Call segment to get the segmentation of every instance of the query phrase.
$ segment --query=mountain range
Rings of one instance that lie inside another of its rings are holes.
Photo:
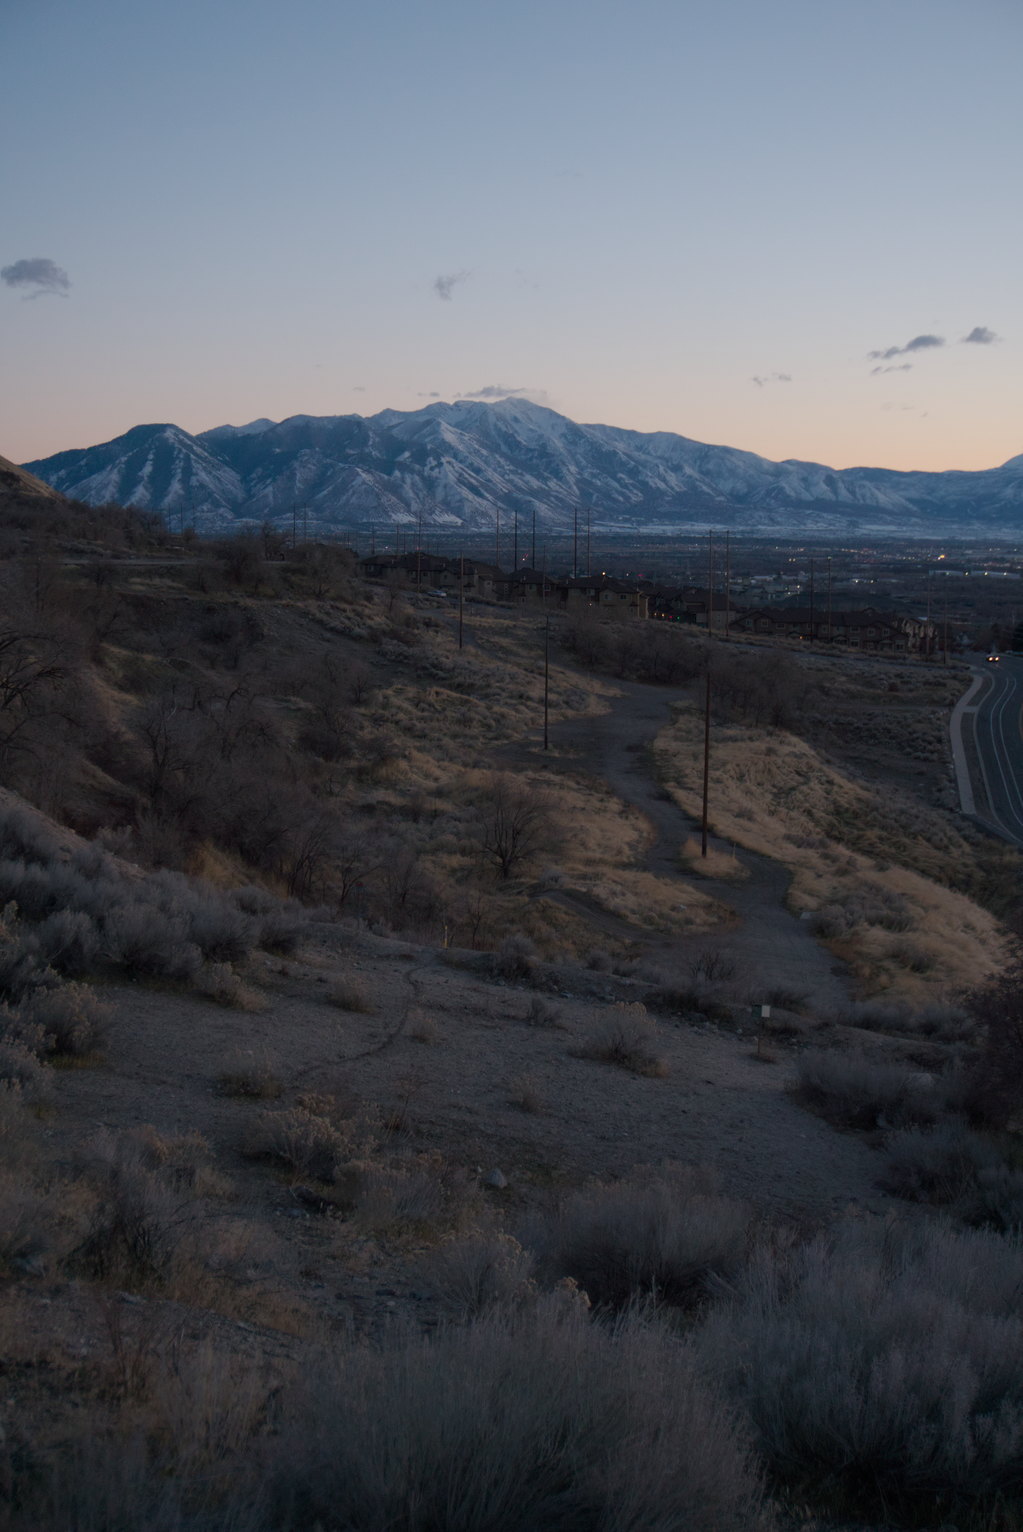
[[[386,410],[369,417],[296,415],[278,423],[267,419],[191,434],[171,424],[139,425],[106,444],[61,453],[25,464],[25,469],[69,497],[95,504],[113,502],[161,511],[172,524],[191,522],[207,533],[270,521],[289,525],[297,509],[309,534],[336,535],[349,527],[400,523],[482,530],[518,514],[551,531],[566,528],[581,508],[605,529],[647,531],[720,526],[749,531],[901,534],[1016,535],[1023,526],[1023,455],[984,471],[909,472],[863,467],[841,470],[798,460],[775,462],[739,449],[708,445],[668,432],[644,433],[601,425],[584,425],[521,398],[493,402],[436,403],[414,412]]]

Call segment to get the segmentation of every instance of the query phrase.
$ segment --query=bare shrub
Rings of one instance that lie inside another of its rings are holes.
[[[668,1073],[667,1061],[657,1052],[657,1027],[640,1003],[624,1003],[615,1006],[603,1017],[577,1052],[579,1056],[604,1062],[640,1075],[663,1079]]]
[[[96,965],[100,950],[100,934],[92,917],[83,911],[59,910],[50,915],[36,927],[34,933],[42,960],[62,975],[77,978],[91,971]]]
[[[965,1000],[965,1012],[976,1028],[980,1043],[979,1055],[970,1073],[968,1088],[968,1105],[971,1116],[980,1121],[1003,1127],[1019,1119],[1019,1082],[1023,1074],[1023,957],[1017,957],[1002,974],[970,993]]]
[[[978,1170],[976,1184],[971,1196],[967,1198],[964,1210],[964,1218],[974,1225],[991,1227],[1003,1233],[1010,1234],[1017,1241],[1023,1240],[1023,1171],[1004,1163],[986,1165]]]
[[[701,981],[693,981],[682,986],[661,982],[644,995],[644,1004],[651,1009],[671,1016],[688,1017],[696,1016],[719,1022],[725,1022],[731,1019],[731,1011],[726,1003],[717,998],[707,984]]]
[[[760,1524],[760,1484],[745,1443],[731,1417],[697,1373],[686,1348],[637,1323],[606,1330],[589,1325],[573,1306],[550,1301],[525,1314],[497,1308],[472,1324],[378,1350],[348,1348],[329,1362],[301,1398],[287,1402],[288,1428],[280,1444],[278,1492],[304,1527],[320,1523],[365,1532],[396,1525],[413,1532],[442,1527],[508,1532],[584,1527],[677,1529],[693,1532],[749,1532]]]
[[[441,1230],[460,1227],[466,1220],[475,1202],[475,1194],[466,1173],[435,1155],[423,1154],[407,1160],[388,1164],[365,1160],[348,1164],[334,1176],[339,1204],[351,1211],[360,1223],[376,1231],[402,1229],[434,1234]]]
[[[509,1098],[511,1103],[526,1113],[537,1114],[544,1111],[546,1102],[543,1092],[537,1079],[533,1074],[525,1073],[514,1078],[509,1085]]]
[[[879,1183],[893,1194],[910,1200],[939,1205],[955,1203],[976,1189],[980,1174],[1000,1165],[1000,1157],[990,1142],[957,1122],[949,1122],[926,1130],[910,1129],[891,1135],[886,1146],[886,1161]]]
[[[776,986],[767,989],[761,998],[764,1003],[776,1008],[799,1014],[806,1010],[809,1002],[808,992],[785,986]]]
[[[0,1001],[18,1001],[42,986],[56,984],[57,976],[47,966],[41,957],[37,940],[25,927],[19,918],[17,907],[11,902],[0,911]]]
[[[858,1129],[885,1127],[928,1126],[938,1121],[948,1109],[951,1084],[901,1065],[876,1062],[859,1053],[845,1053],[834,1050],[812,1050],[802,1054],[797,1067],[796,1095],[803,1104],[837,1126]]]
[[[181,980],[193,980],[201,967],[201,952],[188,938],[188,921],[183,915],[172,916],[154,904],[121,904],[113,910],[105,923],[104,940],[107,957],[116,965],[133,974],[148,977]]]
[[[977,1023],[960,1004],[930,1003],[916,1009],[903,1002],[887,1002],[880,999],[853,1003],[837,1018],[846,1026],[902,1036],[931,1039],[949,1044],[976,1041]]]
[[[228,963],[208,963],[202,967],[194,982],[197,991],[221,1005],[240,1011],[251,1013],[263,1011],[269,1006],[266,996],[252,985],[245,983]]]
[[[278,1076],[276,1062],[267,1051],[259,1049],[244,1050],[238,1049],[226,1059],[215,1079],[215,1085],[218,1092],[226,1096],[265,1100],[276,1099],[281,1095],[283,1087]]]
[[[1023,1280],[1023,1247],[998,1235],[928,1223],[878,1228],[856,1223],[787,1254],[762,1253],[740,1284],[737,1298],[711,1314],[699,1343],[705,1364],[749,1415],[765,1460],[775,1473],[798,1483],[802,1495],[815,1486],[817,1507],[832,1506],[839,1487],[862,1516],[890,1521],[893,1514],[946,1523],[959,1507],[968,1518],[992,1507],[1004,1491],[1015,1497],[1023,1474],[1023,1327],[1018,1309]]]
[[[170,1280],[178,1267],[183,1253],[182,1240],[194,1227],[196,1214],[189,1200],[170,1181],[148,1165],[138,1143],[105,1135],[97,1140],[86,1172],[95,1196],[88,1233],[74,1254],[74,1264],[88,1275],[124,1285],[143,1285]]]
[[[554,1028],[560,1026],[561,1022],[560,1014],[555,1006],[548,1001],[539,996],[533,996],[530,1000],[526,1010],[525,1019],[527,1025],[543,1028]]]
[[[69,983],[55,989],[39,990],[24,1002],[20,1012],[27,1022],[41,1031],[47,1050],[60,1057],[85,1058],[102,1050],[106,1037],[111,1008],[102,1002],[83,984]]]
[[[244,1149],[249,1156],[277,1161],[301,1176],[327,1183],[333,1182],[341,1165],[351,1158],[353,1147],[350,1127],[307,1107],[299,1106],[262,1113],[245,1138]]]
[[[0,1040],[0,1089],[5,1091],[13,1088],[27,1105],[39,1105],[49,1100],[52,1095],[52,1085],[50,1076],[41,1063],[35,1053],[21,1043],[11,1040]]]
[[[735,960],[717,948],[706,948],[692,956],[687,966],[690,976],[694,982],[717,983],[735,978],[737,967]]]
[[[513,1237],[494,1230],[477,1231],[467,1235],[449,1237],[426,1256],[420,1265],[423,1278],[446,1308],[461,1320],[475,1318],[492,1307],[520,1303],[535,1295],[533,1276],[534,1260]]]
[[[658,1173],[634,1176],[615,1184],[583,1192],[570,1199],[551,1222],[536,1226],[527,1238],[546,1277],[573,1277],[594,1303],[619,1309],[645,1296],[682,1307],[694,1304],[740,1267],[746,1255],[750,1214],[743,1205],[722,1196],[712,1175],[669,1164]]]
[[[328,1002],[340,1009],[356,1013],[370,1014],[375,1008],[364,986],[359,980],[347,977],[342,977],[334,980],[327,989],[325,997]]]
[[[522,933],[517,932],[505,937],[498,950],[493,956],[492,965],[495,976],[511,982],[528,980],[533,973],[537,960],[536,948],[530,939]]]

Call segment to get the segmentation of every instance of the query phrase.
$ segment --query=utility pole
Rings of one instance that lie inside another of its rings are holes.
[[[308,542],[308,504],[303,502],[303,540],[304,544]]]
[[[546,752],[549,747],[549,672],[550,622],[549,613],[545,617],[544,662],[544,705],[543,748]]]
[[[535,570],[536,566],[536,508],[534,503],[532,510],[531,556],[530,559],[530,567]]]
[[[829,646],[833,646],[832,605],[832,558],[829,554],[827,561],[827,634]]]
[[[458,647],[460,651],[463,647],[463,617],[464,595],[464,552],[459,558],[459,588],[458,611]]]
[[[587,509],[586,532],[586,573],[588,579],[592,573],[591,558],[591,509],[588,505]]]
[[[577,578],[578,572],[577,547],[578,545],[578,506],[574,507],[573,530],[572,579]]]
[[[809,603],[809,613],[810,643],[814,643],[815,631],[815,590],[814,586],[815,576],[815,560],[811,555],[810,564]]]
[[[518,572],[518,514],[516,509],[514,513],[513,528],[513,571]]]
[[[730,532],[726,530],[725,555],[725,615],[724,638],[727,642],[729,638],[730,616]]]
[[[707,601],[707,617],[708,639],[711,635],[713,624],[713,532],[709,528],[708,535],[708,578]]]
[[[946,583],[944,594],[943,613],[943,665],[948,666],[948,592]]]
[[[294,554],[297,546],[297,505],[293,502],[292,512],[293,514],[293,526],[292,549]]]
[[[710,652],[708,649],[705,685],[703,782],[702,795],[701,844],[701,857],[706,858],[708,854],[708,818],[709,784],[710,734],[711,695]]]
[[[500,510],[498,505],[495,509],[495,565],[498,570],[500,569]]]

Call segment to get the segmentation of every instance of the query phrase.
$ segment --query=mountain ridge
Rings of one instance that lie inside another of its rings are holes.
[[[582,424],[523,399],[494,402],[439,401],[416,411],[383,410],[375,415],[293,416],[276,423],[264,417],[241,426],[224,425],[193,435],[170,423],[141,424],[106,443],[29,462],[23,468],[68,496],[94,504],[116,501],[162,512],[169,520],[190,518],[205,532],[290,518],[300,505],[310,530],[328,534],[365,523],[409,523],[483,530],[500,517],[526,516],[551,531],[565,528],[583,506],[604,525],[629,529],[722,525],[744,530],[861,530],[922,535],[936,520],[947,534],[984,530],[1016,533],[1023,525],[1023,453],[992,469],[929,472],[863,467],[841,470],[798,458],[775,462],[746,450],[703,443],[669,431],[648,433],[598,424]]]

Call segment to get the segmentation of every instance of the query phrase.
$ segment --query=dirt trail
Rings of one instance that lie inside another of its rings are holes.
[[[850,1000],[850,986],[843,968],[815,940],[806,924],[785,907],[791,876],[779,863],[752,851],[736,849],[736,858],[749,875],[741,882],[701,877],[699,886],[736,914],[736,924],[720,932],[683,942],[649,934],[650,955],[666,970],[685,963],[687,948],[714,946],[739,963],[749,993],[785,988],[806,994],[814,1010],[825,1015],[842,1009]],[[651,826],[652,840],[644,861],[647,870],[679,881],[680,903],[685,901],[686,882],[679,873],[679,848],[699,827],[663,793],[653,775],[649,746],[670,720],[670,704],[687,693],[623,681],[620,695],[607,713],[557,724],[551,730],[551,742],[558,754],[547,758],[552,768],[570,771],[582,765],[587,772],[604,780],[617,795],[642,812]],[[711,837],[711,845],[720,853],[731,854],[731,844]]]

